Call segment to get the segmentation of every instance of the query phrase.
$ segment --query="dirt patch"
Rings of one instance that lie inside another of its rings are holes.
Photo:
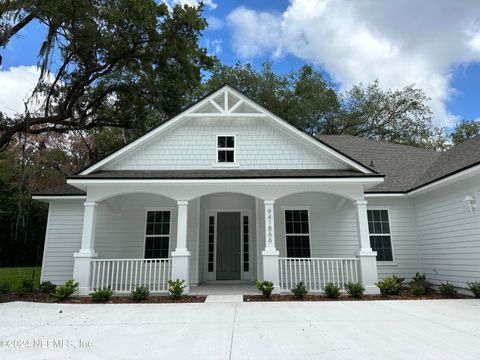
[[[29,302],[54,303],[71,304],[98,304],[99,302],[94,302],[89,296],[81,297],[72,297],[64,301],[59,301],[45,293],[39,292],[32,292],[20,296],[13,293],[0,295],[0,303],[3,302],[22,301]],[[143,301],[133,301],[131,296],[125,295],[127,296],[116,295],[109,301],[99,303],[102,304],[117,304],[140,303],[201,303],[205,302],[206,296],[190,295],[183,296],[179,299],[175,299],[167,295],[154,295]]]
[[[365,295],[360,298],[354,298],[344,294],[337,299],[332,299],[328,298],[324,295],[319,294],[317,295],[306,295],[302,300],[291,294],[273,294],[270,298],[266,298],[262,295],[244,295],[243,298],[244,302],[268,302],[301,301],[311,302],[312,301],[361,301],[384,300],[423,300],[450,299],[436,291],[432,292],[427,295],[420,296],[416,296],[407,290],[403,290],[400,294],[388,296],[374,295]],[[471,299],[472,297],[467,295],[459,294],[454,299]]]

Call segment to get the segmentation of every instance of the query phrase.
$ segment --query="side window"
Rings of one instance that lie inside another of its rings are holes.
[[[169,211],[147,211],[145,239],[145,258],[168,258],[169,254],[170,222],[171,215]]]
[[[310,248],[309,217],[308,210],[285,210],[285,219],[286,241],[287,257],[308,258],[311,256]]]
[[[235,136],[231,136],[217,136],[217,163],[235,163]]]
[[[393,255],[391,239],[391,234],[389,220],[389,215],[388,210],[367,210],[369,230],[370,236],[370,242],[372,250],[377,252],[377,261],[393,261]]]

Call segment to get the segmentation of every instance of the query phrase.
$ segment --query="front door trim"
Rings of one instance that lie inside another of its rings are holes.
[[[235,212],[240,213],[240,255],[239,253],[240,261],[240,280],[251,280],[252,258],[253,251],[249,251],[249,272],[244,272],[243,269],[243,220],[244,216],[248,216],[249,226],[249,237],[250,249],[254,249],[252,247],[254,242],[252,220],[252,209],[206,209],[204,244],[204,249],[205,249],[203,258],[204,264],[204,279],[207,281],[216,281],[216,270],[217,263],[216,259],[217,255],[217,213],[222,212]],[[209,220],[210,216],[213,216],[215,220],[214,243],[213,268],[213,272],[208,272],[208,254]]]

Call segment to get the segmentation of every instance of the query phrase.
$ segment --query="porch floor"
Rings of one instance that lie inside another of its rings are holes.
[[[260,294],[253,283],[235,283],[231,284],[215,283],[202,283],[197,286],[190,286],[190,295],[245,295]]]

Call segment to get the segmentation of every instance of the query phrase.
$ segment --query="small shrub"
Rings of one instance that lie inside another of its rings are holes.
[[[414,295],[418,297],[419,296],[426,295],[427,291],[426,287],[424,285],[420,284],[414,284],[412,285],[411,286],[411,290]]]
[[[261,291],[263,295],[267,298],[269,298],[274,288],[274,286],[272,282],[270,281],[265,281],[261,282],[257,280],[256,283],[256,288],[260,291]]]
[[[184,285],[185,281],[184,280],[176,279],[175,281],[171,280],[168,281],[169,286],[168,290],[170,294],[174,299],[178,299],[182,296],[183,292],[186,287],[186,285]]]
[[[335,299],[339,298],[341,288],[336,285],[332,283],[329,283],[325,285],[325,289],[324,290],[325,294],[328,298]]]
[[[457,296],[457,291],[455,287],[452,283],[447,282],[445,283],[441,283],[440,288],[440,292],[445,296],[449,298],[453,298]]]
[[[365,290],[365,287],[360,283],[356,283],[350,282],[345,286],[347,291],[350,296],[356,298],[360,298],[362,297]]]
[[[137,286],[132,292],[132,297],[134,301],[140,301],[147,300],[150,295],[150,291],[149,291],[148,287],[144,286]]]
[[[303,281],[298,282],[296,285],[291,291],[297,298],[304,298],[308,293],[308,291]]]
[[[26,292],[32,292],[34,288],[34,281],[30,279],[23,279],[21,282],[21,286],[25,291]]]
[[[406,278],[402,278],[395,275],[392,275],[392,279],[393,279],[397,282],[400,287],[401,287],[405,279]]]
[[[22,297],[27,294],[28,291],[29,293],[28,289],[20,285],[20,286],[17,287],[14,292],[15,292],[15,293],[18,297]]]
[[[427,294],[427,293],[431,291],[431,284],[427,281],[426,276],[426,274],[418,272],[417,272],[414,277],[411,278],[410,285],[413,293],[414,288],[416,288],[417,293],[423,289],[424,291],[421,295]]]
[[[386,277],[381,281],[375,284],[380,290],[382,296],[396,295],[400,293],[401,289],[401,287],[398,281],[393,277]]]
[[[469,282],[467,283],[469,290],[473,293],[476,298],[480,298],[480,281],[475,281],[477,282]]]
[[[49,281],[44,281],[39,285],[39,289],[43,292],[47,294],[52,294],[55,290],[57,286],[51,282]]]
[[[0,283],[0,295],[9,293],[11,291],[11,287],[9,283],[5,282],[1,282],[3,283]]]
[[[94,302],[105,302],[111,300],[113,293],[114,292],[110,289],[97,289],[95,290],[89,294]]]
[[[78,291],[78,282],[76,282],[72,279],[73,280],[68,280],[64,285],[60,286],[58,286],[52,294],[57,300],[65,300],[77,291]]]

